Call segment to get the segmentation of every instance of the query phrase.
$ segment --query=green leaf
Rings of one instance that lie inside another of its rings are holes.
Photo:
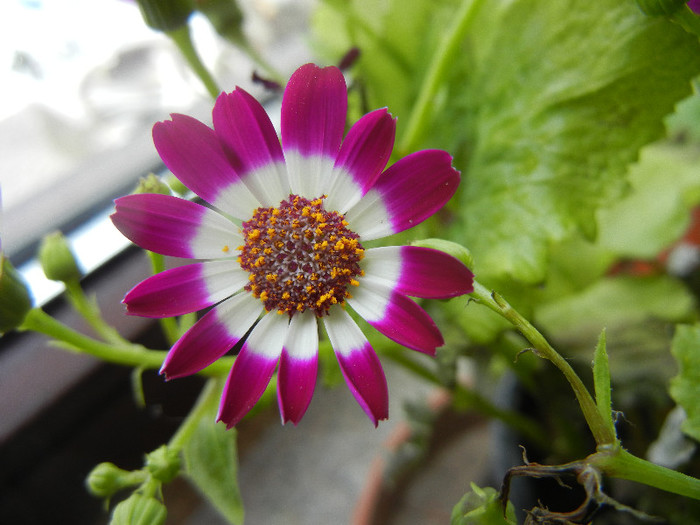
[[[230,523],[235,524],[243,523],[244,513],[243,505],[237,479],[238,463],[236,433],[235,428],[227,431],[224,425],[215,423],[216,411],[216,405],[211,403],[209,409],[200,419],[197,427],[190,439],[186,443],[183,449],[186,476],[219,511]]]
[[[463,124],[467,127],[471,141],[466,175],[456,204],[462,217],[456,240],[469,247],[478,263],[475,272],[483,278],[511,276],[531,283],[542,279],[546,273],[548,244],[564,238],[576,230],[595,235],[595,210],[616,200],[624,191],[627,166],[636,159],[640,148],[664,135],[663,117],[672,111],[675,103],[690,94],[690,79],[700,71],[700,48],[698,40],[666,19],[645,17],[633,2],[619,0],[542,2],[535,0],[517,0],[482,9],[464,46],[469,68],[451,96],[469,101]]]
[[[600,335],[595,351],[593,365],[594,384],[596,404],[599,412],[603,418],[606,426],[612,431],[612,435],[616,434],[615,428],[612,416],[611,385],[610,371],[606,346],[606,333],[604,329]]]
[[[453,509],[451,517],[451,525],[516,525],[515,511],[513,505],[508,501],[506,513],[496,490],[490,487],[481,488],[471,482],[471,491],[467,493]]]
[[[535,315],[535,321],[554,337],[568,340],[587,337],[590,333],[599,333],[601,328],[605,327],[610,330],[645,322],[651,319],[659,319],[669,321],[678,321],[686,319],[693,310],[694,300],[688,291],[678,280],[665,276],[640,278],[623,276],[602,279],[578,293],[548,303],[539,307]]]
[[[687,419],[682,426],[682,430],[688,435],[700,442],[700,405],[698,401],[700,397],[700,324],[692,325],[681,325],[677,326],[672,345],[671,351],[679,366],[679,374],[671,380],[670,393],[674,400],[686,411]]]

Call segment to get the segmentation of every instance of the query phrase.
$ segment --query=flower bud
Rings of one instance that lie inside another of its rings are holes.
[[[153,477],[155,479],[163,483],[167,483],[173,480],[179,474],[181,467],[180,458],[178,452],[172,450],[165,445],[146,455],[146,467]]]
[[[218,34],[225,38],[235,45],[238,46],[246,47],[247,41],[243,29],[243,23],[244,19],[243,14],[236,0],[196,0],[197,10],[206,16]]]
[[[473,264],[473,259],[470,251],[466,247],[454,242],[436,238],[430,238],[412,242],[411,245],[414,246],[430,248],[442,251],[456,258],[466,266],[471,269]]]
[[[137,0],[144,20],[148,26],[155,30],[167,33],[185,26],[193,10],[193,6],[191,0]]]
[[[644,14],[651,16],[670,16],[681,10],[687,2],[687,0],[637,0],[637,4]]]
[[[138,194],[153,193],[167,195],[171,195],[170,187],[160,178],[152,173],[147,176],[140,179],[133,193]]]
[[[24,320],[27,314],[32,309],[32,302],[28,288],[23,278],[4,255],[0,254],[0,334],[7,332],[20,326]]]
[[[165,506],[155,498],[135,493],[128,498],[117,505],[113,512],[110,525],[161,525],[166,522],[167,512]]]
[[[142,471],[127,471],[120,468],[109,462],[103,462],[94,467],[86,479],[86,485],[89,492],[95,496],[105,498],[109,498],[117,492],[127,487],[139,484],[146,480],[146,474]]]
[[[38,259],[47,278],[56,281],[67,282],[78,281],[83,276],[78,266],[73,253],[61,232],[57,231],[44,237],[39,248]]]

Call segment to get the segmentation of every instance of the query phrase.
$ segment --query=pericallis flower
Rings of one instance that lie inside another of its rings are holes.
[[[387,383],[379,360],[366,337],[348,312],[348,306],[384,335],[404,346],[431,355],[444,343],[440,332],[428,314],[408,296],[445,299],[472,291],[473,275],[460,261],[438,250],[407,246],[366,248],[363,243],[408,229],[437,212],[455,192],[460,179],[447,152],[427,149],[407,156],[385,169],[394,143],[395,121],[385,108],[370,112],[351,127],[343,140],[347,108],[345,79],[336,67],[300,66],[287,83],[282,102],[280,142],[265,110],[251,95],[239,88],[219,96],[213,110],[213,129],[191,117],[177,114],[153,127],[154,143],[166,166],[209,206],[162,194],[135,194],[118,199],[112,221],[125,236],[145,249],[169,256],[204,260],[156,274],[136,286],[124,298],[128,313],[150,317],[170,317],[213,307],[184,334],[169,351],[161,370],[168,380],[192,374],[210,365],[244,339],[224,388],[218,416],[229,428],[237,424],[259,399],[277,367],[277,392],[282,421],[298,423],[309,405],[316,383],[319,344],[318,323],[323,324],[350,390],[374,424],[388,417]]]

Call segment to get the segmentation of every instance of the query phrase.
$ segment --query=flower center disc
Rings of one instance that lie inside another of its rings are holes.
[[[348,285],[358,286],[357,277],[363,274],[358,262],[363,258],[364,250],[358,239],[358,235],[347,228],[347,223],[342,215],[334,211],[326,211],[323,206],[323,197],[311,201],[296,195],[290,195],[288,199],[280,203],[278,207],[260,208],[256,209],[251,220],[243,223],[244,246],[239,247],[241,253],[238,260],[242,268],[250,273],[249,282],[244,288],[263,302],[267,311],[277,310],[280,314],[286,312],[290,315],[310,309],[319,317],[326,315],[333,304],[342,304],[350,295],[347,289]]]

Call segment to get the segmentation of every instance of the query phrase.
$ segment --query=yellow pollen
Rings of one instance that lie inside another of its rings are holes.
[[[228,245],[225,245],[224,247],[223,245],[222,252],[227,253],[228,253],[230,249]]]

